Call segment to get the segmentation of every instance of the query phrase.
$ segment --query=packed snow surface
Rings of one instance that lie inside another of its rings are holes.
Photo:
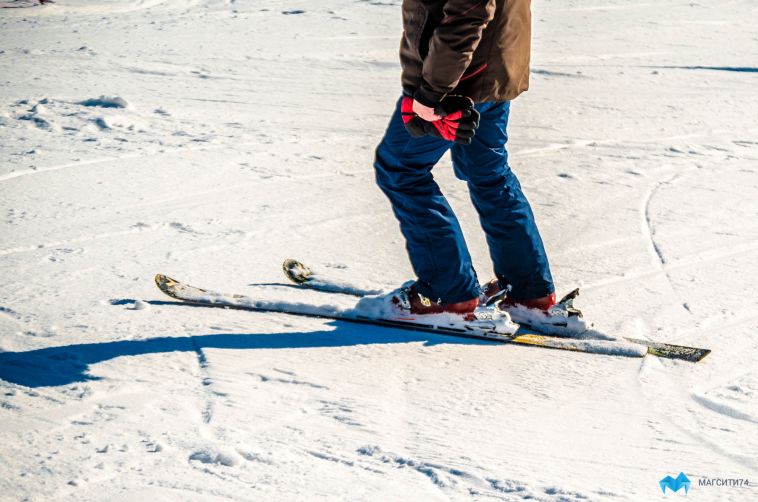
[[[158,292],[151,279],[158,271],[210,289],[251,295],[272,287],[287,301],[331,303],[330,295],[281,286],[281,260],[295,257],[370,289],[393,289],[413,276],[388,202],[373,183],[372,155],[399,94],[400,1],[57,0],[51,3],[5,1],[0,16],[0,500],[429,500],[646,501],[663,499],[659,480],[684,472],[692,483],[688,494],[667,492],[666,499],[758,500],[758,162],[758,6],[751,0],[725,2],[586,0],[535,0],[531,90],[512,104],[509,158],[534,208],[560,294],[581,287],[576,306],[604,333],[710,348],[714,352],[700,363],[585,354],[476,341],[334,321],[181,305]],[[488,252],[464,183],[457,180],[446,157],[434,173],[460,217],[481,281],[491,278]],[[719,483],[712,480],[749,480],[749,486]]]

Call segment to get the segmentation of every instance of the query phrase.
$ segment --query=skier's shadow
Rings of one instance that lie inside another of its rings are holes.
[[[334,328],[328,330],[301,332],[259,333],[227,333],[190,336],[167,337],[67,345],[20,352],[0,352],[0,379],[12,383],[29,387],[57,386],[100,379],[88,373],[90,365],[116,358],[171,352],[196,352],[201,361],[205,359],[202,349],[276,349],[340,347],[361,345],[422,342],[426,345],[447,344],[493,344],[488,341],[450,337],[442,335],[351,323],[343,321],[331,321],[326,324]],[[161,302],[161,304],[188,305],[171,302]]]

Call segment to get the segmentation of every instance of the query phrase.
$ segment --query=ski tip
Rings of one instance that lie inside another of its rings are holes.
[[[285,259],[282,265],[283,270],[288,279],[297,284],[302,284],[309,281],[312,277],[312,271],[306,266],[297,260],[291,259]]]
[[[167,282],[176,282],[172,280],[172,279],[165,275],[160,273],[155,275],[154,280],[156,284],[160,286],[161,285],[166,283]]]
[[[179,282],[163,274],[155,274],[154,280],[158,288],[165,293],[171,295],[175,285]]]

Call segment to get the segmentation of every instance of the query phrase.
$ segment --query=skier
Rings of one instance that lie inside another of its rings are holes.
[[[531,28],[530,0],[404,0],[402,6],[404,30],[400,50],[403,92],[374,158],[377,184],[389,199],[406,241],[406,248],[418,280],[392,294],[392,303],[413,314],[452,313],[470,316],[482,298],[488,298],[507,289],[507,297],[499,303],[501,308],[521,306],[544,313],[557,302],[546,253],[529,204],[509,166],[506,148],[510,101],[528,88]],[[481,289],[458,220],[433,178],[431,169],[449,149],[457,178],[466,181],[487,240],[496,278]]]

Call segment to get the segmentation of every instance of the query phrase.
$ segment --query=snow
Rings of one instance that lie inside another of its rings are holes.
[[[130,105],[122,98],[117,96],[113,97],[101,96],[98,98],[93,98],[87,99],[79,103],[84,106],[91,107],[114,108],[126,108]]]
[[[151,279],[158,271],[215,290],[253,294],[283,280],[279,263],[289,257],[332,268],[371,288],[392,289],[412,277],[397,224],[373,180],[372,155],[399,93],[400,1],[61,0],[0,13],[0,500],[544,500],[659,500],[659,480],[685,472],[692,482],[688,498],[719,501],[756,499],[758,398],[758,217],[758,166],[756,5],[753,1],[640,3],[625,0],[535,1],[532,87],[512,105],[509,156],[537,215],[560,294],[581,287],[576,306],[604,333],[711,348],[714,352],[698,364],[652,358],[613,357],[488,343],[350,323],[178,305],[157,291]],[[459,215],[481,280],[491,278],[488,252],[467,194],[445,158],[434,174]],[[748,478],[750,486],[700,486],[698,479]],[[89,99],[123,106],[84,106]]]

